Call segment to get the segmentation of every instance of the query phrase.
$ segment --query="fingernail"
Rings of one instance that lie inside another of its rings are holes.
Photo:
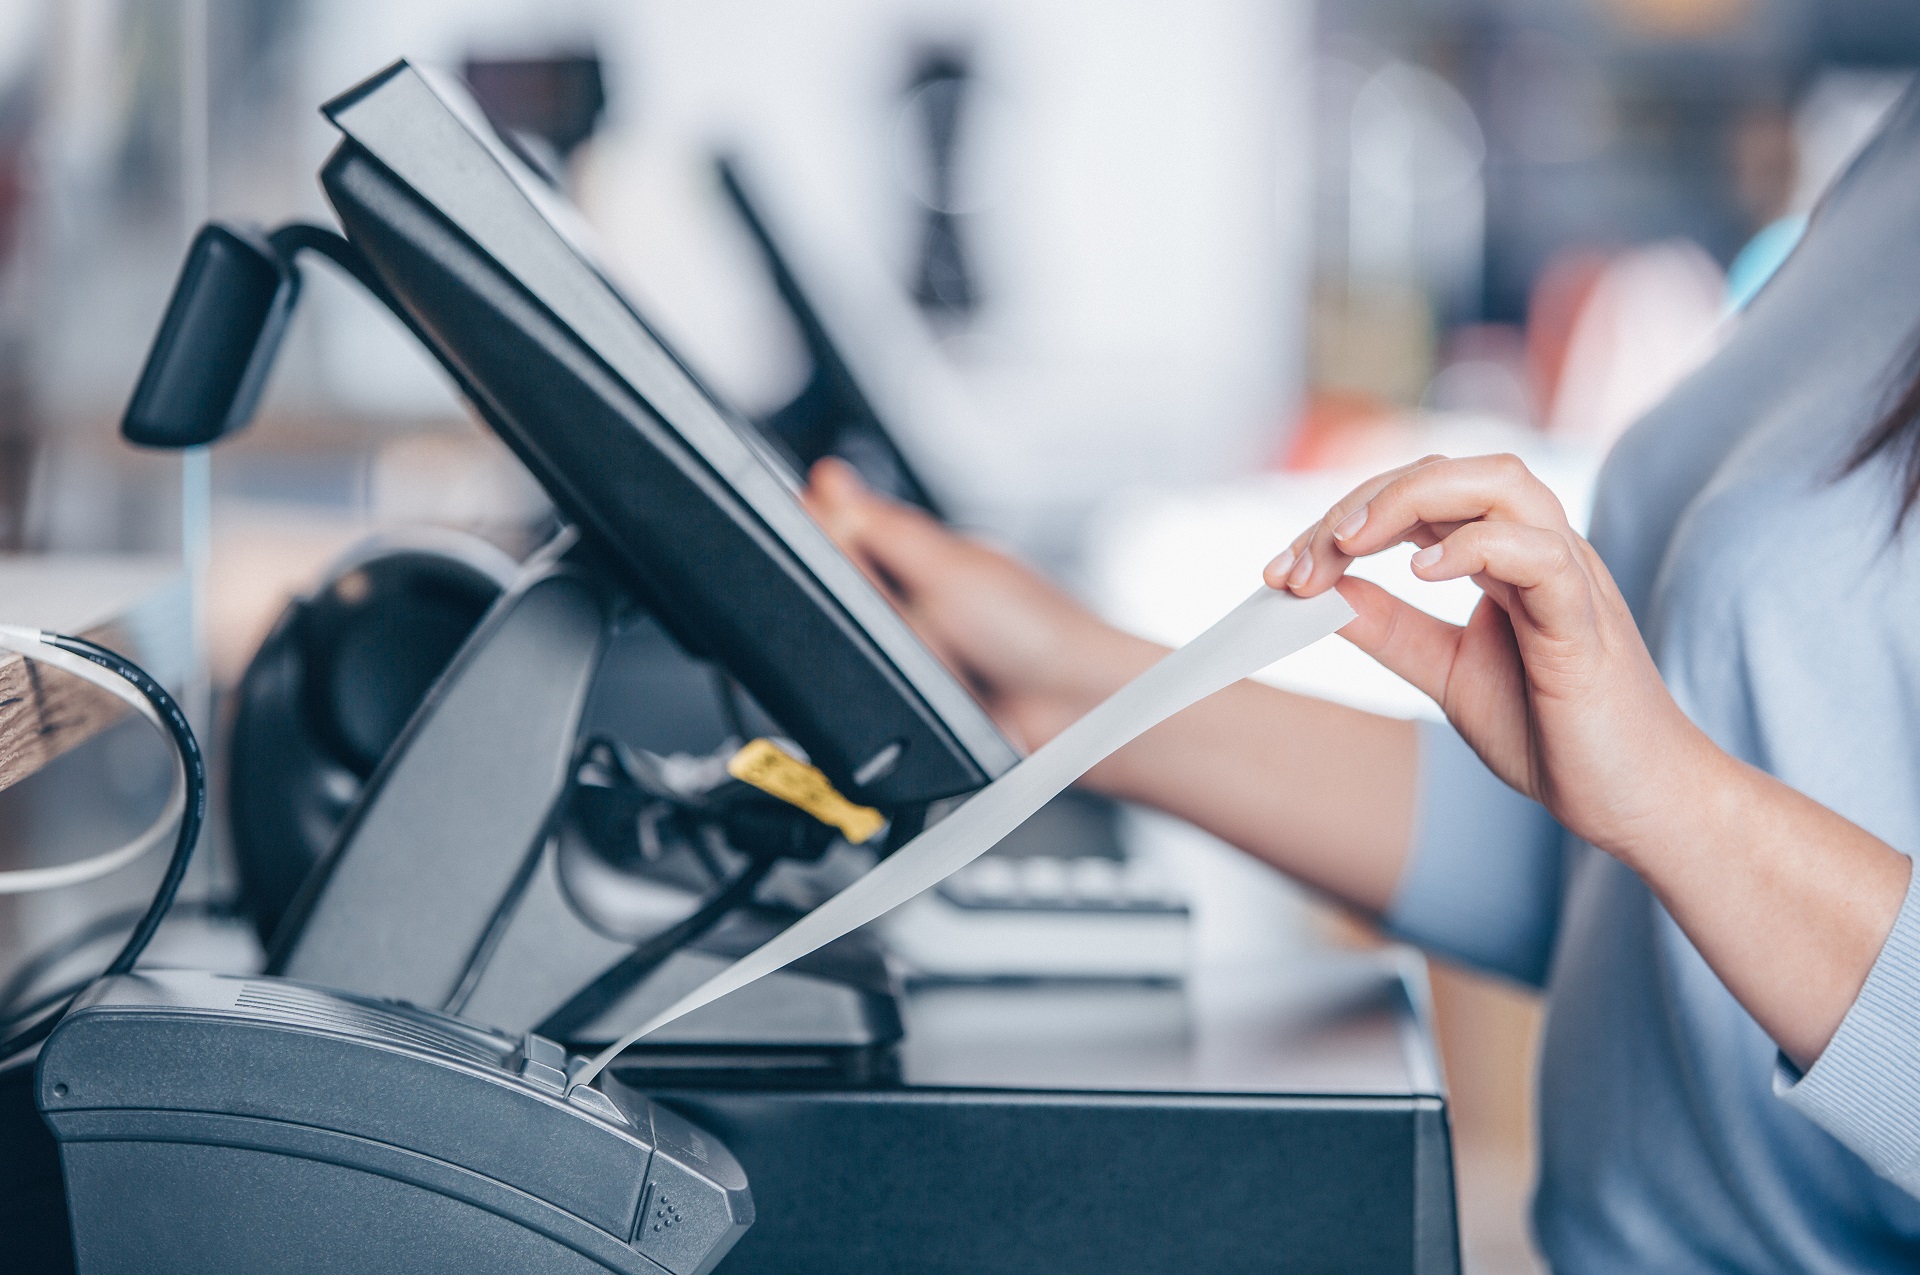
[[[1436,544],[1415,552],[1411,559],[1412,565],[1419,568],[1426,568],[1437,564],[1443,556],[1443,545]]]
[[[1313,562],[1310,550],[1302,550],[1288,577],[1287,583],[1289,588],[1297,589],[1304,586],[1312,576]]]
[[[1356,534],[1364,527],[1368,516],[1368,508],[1364,505],[1336,525],[1332,534],[1336,540],[1344,541]]]
[[[1269,580],[1278,580],[1284,582],[1287,574],[1294,562],[1295,556],[1293,549],[1289,547],[1276,556],[1265,569],[1264,576]]]

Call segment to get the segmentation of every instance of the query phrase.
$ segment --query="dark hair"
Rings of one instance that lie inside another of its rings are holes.
[[[1856,444],[1841,472],[1842,476],[1857,471],[1876,458],[1886,454],[1900,469],[1901,499],[1893,530],[1897,534],[1920,499],[1920,338],[1915,339],[1896,375],[1889,378],[1891,386],[1879,416]]]

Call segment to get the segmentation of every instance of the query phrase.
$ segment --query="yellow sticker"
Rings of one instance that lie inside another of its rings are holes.
[[[886,819],[878,810],[855,804],[838,792],[821,770],[794,758],[769,739],[757,738],[743,746],[727,761],[728,774],[804,811],[820,821],[840,830],[852,844],[862,844],[885,826]]]

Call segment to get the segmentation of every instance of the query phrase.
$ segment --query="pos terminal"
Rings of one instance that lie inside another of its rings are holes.
[[[642,614],[739,684],[795,765],[815,768],[849,803],[875,811],[889,830],[857,839],[891,845],[917,829],[929,803],[981,787],[1016,759],[990,720],[798,505],[796,475],[761,435],[718,404],[596,268],[567,209],[502,146],[460,93],[403,62],[325,107],[345,137],[321,175],[347,236],[296,226],[262,237],[214,225],[197,241],[126,420],[133,441],[171,446],[206,440],[244,425],[297,292],[296,252],[317,249],[344,266],[405,321],[546,489],[572,530],[534,559],[484,619],[371,778],[331,851],[294,898],[272,941],[271,973],[433,1007],[519,1032],[539,1027],[580,1044],[605,1040],[781,923],[751,903],[752,884],[776,858],[817,858],[836,830],[810,813],[727,775],[724,757],[651,759],[580,740],[587,695],[612,637]],[[788,1063],[818,1056],[859,1075],[879,1064],[899,1029],[884,965],[857,936],[650,1044],[660,1064],[707,1065],[715,1049],[776,1051]],[[645,844],[596,851],[582,832],[635,788]],[[246,353],[209,372],[195,358],[210,345]],[[654,845],[676,828],[684,845]]]
[[[1418,1022],[1418,983],[1377,968],[1211,1000],[1201,1016],[1168,985],[958,987],[910,1010],[877,942],[858,932],[674,1023],[621,1058],[598,1090],[571,1089],[575,1048],[609,1042],[799,916],[804,904],[767,897],[776,871],[830,874],[831,861],[871,863],[916,834],[935,804],[985,786],[1018,761],[988,716],[799,506],[797,473],[778,445],[723,406],[606,279],[571,211],[502,145],[458,87],[400,62],[323,108],[344,137],[320,175],[342,229],[207,227],[195,242],[123,426],[129,440],[154,447],[204,445],[247,424],[298,294],[298,254],[325,254],[399,316],[548,493],[567,528],[493,602],[373,772],[330,849],[284,907],[262,979],[138,974],[96,985],[45,1045],[36,1098],[63,1150],[79,1253],[126,1253],[202,1192],[207,1252],[231,1270],[266,1262],[241,1219],[267,1216],[312,1269],[349,1266],[354,1227],[405,1219],[433,1241],[357,1264],[368,1270],[475,1268],[776,1271],[1253,1269],[1457,1270],[1443,1091]],[[609,645],[644,622],[738,687],[740,736],[707,753],[647,751],[582,729]],[[1284,1073],[1269,1025],[1342,1014],[1355,1021],[1349,1047],[1379,1061],[1358,1091],[1298,1050]],[[113,1206],[131,1182],[148,1229]]]

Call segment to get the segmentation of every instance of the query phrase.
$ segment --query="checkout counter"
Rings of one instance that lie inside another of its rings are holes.
[[[760,1215],[723,1270],[749,1272],[995,1271],[1058,1275],[1162,1271],[1457,1272],[1452,1162],[1443,1087],[1424,1013],[1421,969],[1376,957],[1328,954],[1287,967],[1197,968],[1182,986],[1040,984],[920,987],[905,994],[899,1082],[855,1091],[657,1089],[654,1095],[725,1139],[753,1178]]]
[[[990,720],[798,506],[796,436],[756,429],[719,404],[606,279],[565,203],[522,166],[455,86],[399,63],[324,108],[344,137],[321,179],[345,230],[208,228],[196,243],[126,420],[129,439],[156,446],[203,445],[246,424],[299,291],[298,254],[328,255],[409,326],[552,497],[566,528],[500,590],[359,791],[326,852],[279,907],[264,976],[122,976],[84,992],[44,1044],[33,1093],[60,1148],[80,1269],[472,1269],[726,1272],[1302,1270],[1452,1272],[1459,1268],[1446,1105],[1417,965],[1357,954],[1165,977],[909,977],[878,935],[860,930],[624,1052],[601,1082],[574,1084],[589,1053],[786,924],[1018,760]],[[656,683],[724,685],[727,737],[643,746],[603,733],[595,695],[642,649]],[[730,767],[752,735],[884,830],[862,832],[748,781]]]

